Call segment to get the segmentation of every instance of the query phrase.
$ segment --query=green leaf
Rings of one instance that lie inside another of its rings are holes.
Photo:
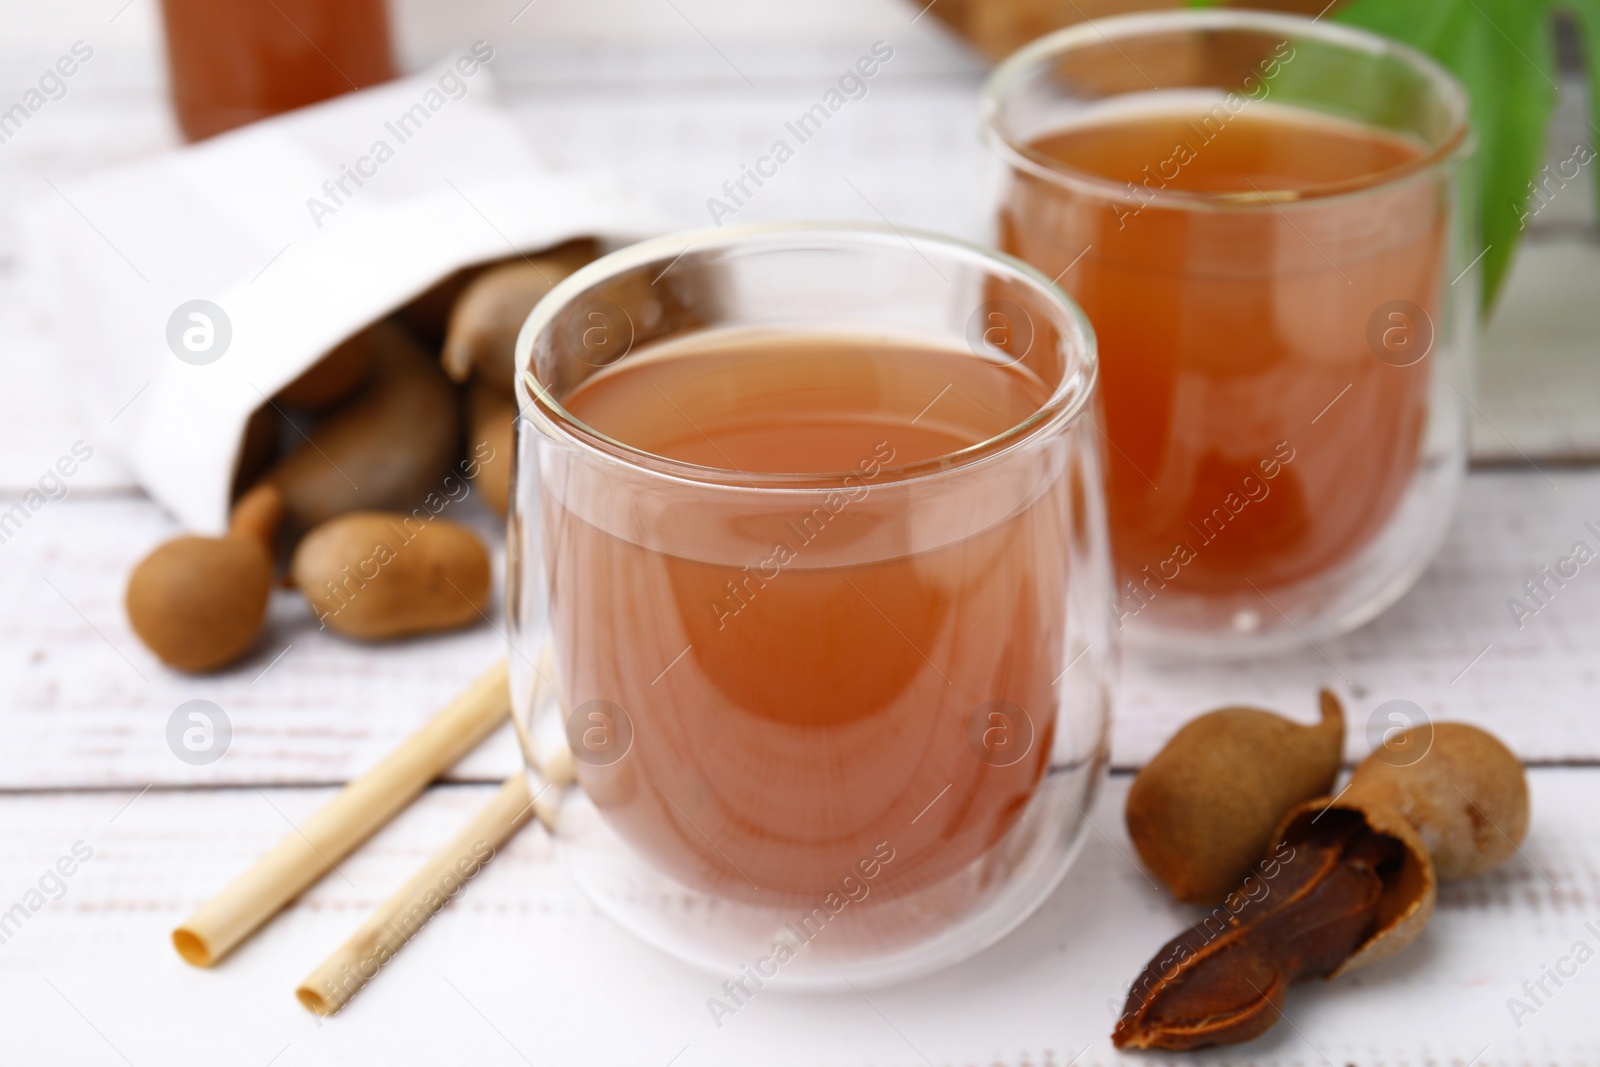
[[[1549,22],[1550,0],[1355,0],[1337,10],[1336,20],[1372,30],[1409,44],[1440,62],[1463,83],[1471,97],[1470,110],[1479,145],[1472,164],[1479,201],[1482,258],[1483,306],[1487,312],[1501,286],[1519,238],[1531,183],[1543,162],[1546,130],[1555,101],[1556,83]],[[1600,13],[1600,0],[1587,1]]]

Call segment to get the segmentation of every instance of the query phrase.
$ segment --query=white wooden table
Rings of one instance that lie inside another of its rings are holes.
[[[704,1006],[721,982],[647,949],[599,915],[555,862],[542,830],[527,830],[338,1018],[318,1022],[292,1000],[293,985],[479,805],[518,760],[509,736],[498,735],[220,968],[202,973],[180,962],[166,939],[178,921],[502,653],[489,626],[441,639],[368,650],[316,631],[285,593],[266,640],[233,671],[197,680],[167,672],[132,638],[119,604],[128,567],[175,528],[102,449],[72,482],[71,495],[40,510],[0,548],[0,913],[42,887],[47,900],[0,944],[0,1063],[209,1064],[389,1063],[1058,1065],[1117,1061],[1107,1036],[1126,983],[1186,917],[1134,866],[1119,812],[1128,776],[1185,717],[1221,702],[1251,701],[1310,718],[1315,687],[1331,684],[1353,710],[1348,757],[1364,756],[1366,714],[1391,697],[1493,729],[1529,761],[1535,815],[1522,853],[1490,877],[1446,888],[1424,939],[1399,957],[1327,987],[1296,990],[1283,1025],[1253,1045],[1193,1057],[1209,1063],[1600,1063],[1600,962],[1586,963],[1518,1024],[1507,1004],[1581,942],[1600,947],[1600,573],[1588,567],[1520,630],[1505,602],[1600,519],[1600,267],[1586,188],[1572,187],[1533,232],[1484,358],[1473,472],[1450,540],[1415,590],[1381,619],[1348,638],[1248,668],[1129,665],[1116,713],[1113,774],[1080,861],[1045,907],[1005,941],[949,972],[864,996],[763,995],[719,1030]],[[625,172],[691,227],[709,222],[703,201],[876,39],[892,41],[897,56],[869,93],[814,142],[739,217],[877,217],[982,238],[987,166],[974,128],[981,64],[897,0],[835,0],[810,5],[702,0],[483,0],[454,7],[402,0],[395,6],[403,57],[414,67],[457,40],[494,40],[499,78],[529,134],[551,158]],[[70,403],[73,386],[21,299],[28,274],[11,241],[10,204],[27,185],[171,145],[152,0],[12,1],[0,34],[0,108],[78,38],[97,49],[79,79],[0,149],[0,360],[0,508],[9,507],[72,442],[98,440]],[[170,711],[197,696],[224,707],[235,729],[228,755],[206,768],[175,760],[163,736]],[[75,846],[93,855],[59,884],[45,873]]]

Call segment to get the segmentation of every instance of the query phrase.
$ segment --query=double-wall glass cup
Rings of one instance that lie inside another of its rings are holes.
[[[570,754],[578,785],[564,794],[554,836],[579,883],[604,912],[655,946],[721,974],[799,987],[888,982],[959,960],[1003,936],[1051,893],[1077,849],[1105,762],[1115,651],[1097,433],[1087,419],[1097,376],[1093,333],[1069,299],[1026,264],[951,239],[858,226],[784,224],[655,239],[609,255],[563,281],[534,309],[518,340],[518,424],[508,567],[514,706],[537,791]],[[753,441],[791,421],[828,417],[830,431],[798,438],[823,451],[749,462]],[[941,433],[965,445],[929,452]],[[640,447],[671,430],[673,448]]]
[[[997,244],[1052,277],[1085,310],[1099,337],[1108,506],[1117,588],[1113,610],[1133,645],[1208,654],[1265,652],[1348,631],[1394,603],[1426,567],[1448,525],[1466,466],[1464,396],[1477,310],[1475,211],[1462,177],[1472,147],[1465,92],[1440,66],[1398,43],[1328,22],[1250,11],[1211,10],[1133,15],[1079,25],[1038,40],[1000,65],[985,89],[982,108],[988,139],[1001,164]]]

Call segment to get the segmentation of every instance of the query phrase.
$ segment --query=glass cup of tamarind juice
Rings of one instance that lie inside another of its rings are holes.
[[[1464,373],[1476,319],[1475,215],[1461,177],[1471,146],[1465,91],[1430,59],[1375,35],[1306,18],[1249,11],[1206,10],[1139,14],[1081,24],[1040,39],[1003,62],[986,85],[981,106],[989,144],[1001,159],[996,243],[1054,280],[1085,310],[1099,337],[1108,509],[1117,586],[1111,610],[1133,645],[1210,654],[1267,651],[1346,631],[1372,618],[1400,596],[1427,565],[1449,522],[1465,466]]]
[[[1016,260],[946,238],[860,226],[787,224],[658,238],[609,255],[561,282],[531,314],[518,340],[520,406],[508,567],[515,716],[537,767],[570,751],[580,788],[563,802],[555,840],[600,908],[654,945],[720,972],[800,986],[892,980],[952,962],[1001,937],[1048,894],[1073,856],[1104,761],[1114,651],[1098,435],[1086,419],[1096,377],[1093,334],[1074,306],[1038,272]]]

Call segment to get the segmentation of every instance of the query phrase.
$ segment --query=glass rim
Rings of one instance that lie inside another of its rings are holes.
[[[1041,406],[996,435],[961,449],[917,462],[883,467],[872,479],[874,487],[951,475],[1026,443],[1056,435],[1085,414],[1098,380],[1098,340],[1086,315],[1068,295],[1036,268],[1008,254],[957,238],[918,229],[861,222],[794,221],[757,223],[681,232],[647,239],[603,255],[556,284],[530,312],[518,334],[514,352],[519,413],[546,435],[635,470],[677,482],[746,491],[836,492],[861,476],[859,469],[823,472],[749,472],[677,461],[613,438],[583,422],[566,409],[533,374],[530,367],[535,339],[549,328],[559,312],[601,282],[652,263],[671,265],[694,249],[746,246],[789,238],[793,243],[820,239],[878,245],[905,245],[920,256],[931,250],[944,253],[947,261],[977,262],[1034,290],[1046,307],[1061,311],[1061,332],[1066,342],[1063,374]]]
[[[1005,58],[986,80],[980,94],[980,122],[989,145],[1011,165],[1055,184],[1085,187],[1110,199],[1177,208],[1241,211],[1265,211],[1358,196],[1395,185],[1429,171],[1455,165],[1469,155],[1474,143],[1467,92],[1458,80],[1435,60],[1410,46],[1369,31],[1292,14],[1241,8],[1208,8],[1140,12],[1087,20],[1041,36]],[[1018,142],[1004,128],[1001,117],[1004,104],[1035,65],[1048,58],[1062,56],[1087,45],[1105,43],[1157,33],[1208,30],[1258,30],[1290,37],[1308,37],[1368,54],[1394,56],[1422,74],[1445,103],[1452,120],[1449,134],[1414,160],[1340,182],[1323,183],[1295,191],[1293,196],[1274,195],[1273,191],[1247,193],[1145,188],[1146,196],[1134,196],[1124,183],[1051,159]]]

